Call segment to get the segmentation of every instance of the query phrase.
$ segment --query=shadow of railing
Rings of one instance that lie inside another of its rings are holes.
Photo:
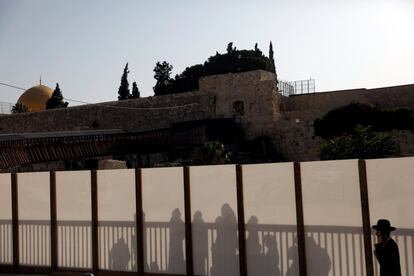
[[[91,233],[92,229],[90,221],[61,221],[57,220],[57,244],[58,254],[57,259],[59,267],[63,267],[70,268],[74,267],[79,268],[91,268],[92,264],[92,244]]]
[[[12,247],[12,220],[0,220],[0,264],[10,264],[13,262]]]
[[[144,229],[143,233],[144,237],[144,257],[145,265],[144,270],[149,272],[166,272],[170,269],[168,267],[170,244],[170,226],[168,222],[144,222]]]
[[[285,275],[290,270],[295,269],[289,266],[293,265],[298,269],[297,234],[297,229],[296,225],[284,225],[262,224],[251,224],[247,223],[245,228],[246,230],[246,246],[247,266],[248,272],[252,275]]]
[[[18,225],[19,241],[19,258],[20,264],[24,265],[43,266],[50,266],[50,258],[51,251],[50,238],[50,221],[43,221],[31,220],[20,220]]]
[[[99,268],[107,270],[128,271],[136,271],[137,267],[137,263],[136,250],[137,246],[136,241],[136,229],[134,221],[124,222],[126,221],[100,221],[98,224],[98,245],[100,249],[99,252]]]
[[[361,227],[329,226],[305,226],[308,261],[317,260],[312,258],[313,252],[326,252],[330,262],[330,275],[340,276],[351,275],[365,275],[364,251]],[[296,225],[246,224],[247,252],[249,271],[253,273],[255,258],[261,262],[269,256],[273,258],[274,265],[281,275],[288,275],[297,265]],[[99,269],[133,271],[137,270],[136,255],[136,230],[134,221],[98,221]],[[91,238],[91,221],[58,221],[58,267],[91,268],[92,243]],[[36,266],[50,266],[50,222],[42,220],[19,220],[20,258],[21,263]],[[170,272],[170,237],[171,231],[169,222],[144,222],[145,260],[145,270],[153,272]],[[216,223],[204,223],[202,224],[193,224],[193,231],[202,231],[206,236],[193,235],[194,262],[198,264],[202,273],[208,275],[213,264],[212,248],[217,238],[218,227]],[[398,229],[395,233],[394,238],[399,245],[402,270],[405,275],[411,275],[414,271],[414,229]],[[0,263],[12,263],[12,220],[0,220]],[[275,255],[269,255],[270,246],[267,239],[274,242],[276,250]],[[312,263],[308,263],[309,275],[312,275]],[[206,251],[202,252],[196,249],[201,246]],[[185,257],[184,245],[180,249]],[[221,249],[219,244],[218,250],[226,251],[226,247]],[[237,238],[237,230],[232,234]],[[257,239],[250,238],[257,235]],[[259,275],[266,275],[259,271]]]
[[[359,276],[365,275],[366,269],[365,270],[364,250],[363,231],[362,227],[334,226],[315,226],[305,226],[307,258],[308,275],[325,275],[342,276],[352,275]]]

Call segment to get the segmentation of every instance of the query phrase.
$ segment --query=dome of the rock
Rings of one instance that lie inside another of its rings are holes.
[[[45,110],[46,108],[46,103],[51,97],[54,91],[50,88],[41,84],[38,85],[33,87],[25,91],[19,98],[17,102],[23,104],[27,107],[29,112],[40,111]]]

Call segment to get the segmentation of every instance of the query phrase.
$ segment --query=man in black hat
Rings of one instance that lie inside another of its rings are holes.
[[[398,246],[394,240],[390,236],[391,231],[393,231],[397,228],[391,226],[390,222],[385,219],[379,219],[376,225],[373,225],[372,228],[376,230],[376,234],[378,242],[375,246],[375,250],[374,252],[380,266],[380,276],[401,276],[400,260]]]

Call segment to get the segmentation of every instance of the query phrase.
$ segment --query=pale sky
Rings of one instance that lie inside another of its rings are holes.
[[[53,88],[58,81],[65,97],[86,102],[99,102],[116,100],[120,80],[125,63],[129,62],[129,83],[136,81],[142,96],[152,96],[155,82],[152,71],[157,61],[167,61],[174,66],[173,75],[180,73],[188,66],[203,62],[217,51],[224,54],[228,42],[232,41],[238,49],[252,49],[256,41],[262,51],[267,54],[269,41],[273,41],[277,73],[280,79],[286,80],[315,79],[317,91],[380,87],[414,83],[414,0],[408,0],[178,0],[112,0],[0,0],[0,82],[27,88],[38,84],[41,73],[43,84]],[[0,86],[0,102],[16,102],[22,91]]]

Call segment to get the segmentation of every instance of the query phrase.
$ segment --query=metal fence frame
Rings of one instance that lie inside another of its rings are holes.
[[[279,80],[278,85],[278,92],[284,96],[288,97],[292,95],[315,93],[315,79],[309,79],[305,80],[289,81]]]

